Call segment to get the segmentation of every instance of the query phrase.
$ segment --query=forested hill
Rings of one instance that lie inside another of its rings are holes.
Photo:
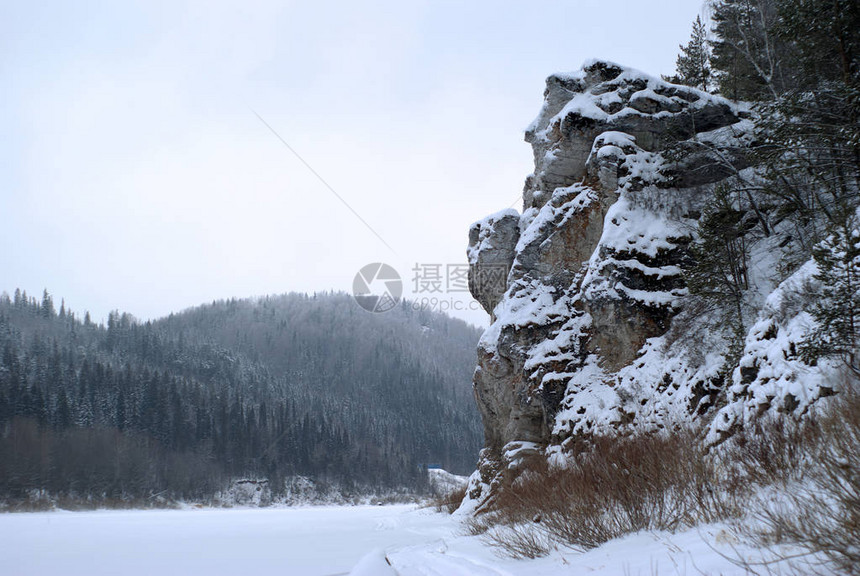
[[[130,498],[162,493],[175,498],[207,498],[239,477],[267,478],[276,496],[287,478],[299,475],[357,489],[424,486],[426,464],[438,464],[458,473],[473,469],[482,440],[481,425],[473,402],[470,381],[479,331],[461,321],[404,304],[383,314],[371,314],[360,308],[349,295],[339,293],[310,296],[301,294],[215,302],[142,324],[128,314],[111,313],[106,327],[56,307],[47,291],[39,301],[17,291],[14,297],[0,296],[0,497],[17,500],[35,488],[59,495]]]

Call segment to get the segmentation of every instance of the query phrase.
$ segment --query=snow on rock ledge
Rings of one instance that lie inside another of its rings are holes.
[[[470,480],[469,498],[482,499],[502,474],[516,474],[518,446],[537,447],[550,453],[562,453],[566,444],[596,432],[634,424],[657,429],[707,409],[713,401],[713,384],[723,363],[718,344],[711,355],[693,352],[666,333],[687,292],[681,274],[703,197],[700,187],[726,177],[725,170],[746,167],[742,150],[749,127],[742,109],[726,100],[692,88],[674,85],[610,62],[591,61],[576,73],[549,76],[542,109],[525,134],[534,152],[535,172],[525,180],[523,214],[505,210],[471,226],[469,237],[470,287],[475,298],[491,313],[493,321],[479,343],[474,389],[484,425],[486,443],[479,468]],[[695,165],[680,165],[667,160],[668,149],[699,149],[702,142],[735,164],[714,170],[706,155],[695,155]],[[494,274],[505,276],[502,284],[485,281]]]
[[[802,340],[814,324],[814,319],[802,307],[806,294],[817,293],[814,276],[817,270],[813,261],[805,264],[770,294],[757,322],[752,327],[747,335],[742,357],[732,374],[732,384],[727,391],[727,404],[716,415],[711,424],[707,440],[711,444],[717,444],[741,427],[766,414],[802,414],[808,411],[815,401],[835,393],[831,383],[838,380],[838,364],[832,361],[822,360],[814,366],[807,365],[800,357],[799,352]]]

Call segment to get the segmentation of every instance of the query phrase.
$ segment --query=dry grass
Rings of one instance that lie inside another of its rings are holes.
[[[769,452],[766,446],[756,446],[755,450],[743,452],[742,465],[747,473],[761,482],[771,479],[770,485],[779,488],[767,499],[762,499],[753,514],[754,523],[742,530],[756,545],[767,547],[779,544],[792,544],[805,551],[805,556],[790,563],[801,573],[836,572],[860,576],[860,395],[849,387],[850,392],[843,395],[829,414],[802,427],[773,426],[767,433],[768,441],[758,440],[773,447]]]
[[[466,494],[466,485],[437,496],[430,501],[430,506],[434,507],[437,512],[444,512],[448,514],[453,514],[460,506]]]
[[[589,450],[574,457],[566,468],[550,467],[541,456],[523,466],[525,472],[500,486],[490,510],[469,521],[468,530],[485,538],[509,556],[534,558],[560,546],[581,550],[591,549],[609,540],[641,530],[680,530],[702,523],[732,520],[749,540],[761,546],[789,544],[808,552],[798,574],[818,570],[823,557],[827,571],[860,575],[860,397],[845,393],[826,415],[800,425],[779,421],[765,422],[708,453],[695,430],[672,434],[621,438],[593,438]]]
[[[479,531],[481,523],[498,528],[486,530],[487,539],[511,555],[532,557],[546,552],[555,544],[582,550],[589,549],[625,534],[645,530],[673,530],[732,517],[739,512],[735,499],[718,487],[732,482],[732,478],[721,476],[716,457],[706,454],[701,441],[692,431],[670,435],[638,436],[627,438],[595,438],[589,451],[579,455],[567,468],[548,467],[544,459],[537,458],[527,467],[528,471],[500,490],[493,509],[470,528]]]

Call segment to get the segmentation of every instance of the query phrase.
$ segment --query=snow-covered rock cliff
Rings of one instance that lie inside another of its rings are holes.
[[[752,293],[759,293],[761,319],[751,328],[740,364],[727,362],[727,340],[716,319],[690,305],[683,273],[703,206],[714,184],[747,168],[745,151],[753,136],[746,108],[694,88],[673,85],[631,69],[604,61],[591,61],[577,73],[549,76],[540,114],[525,133],[534,150],[535,172],[526,178],[523,212],[503,211],[473,224],[469,232],[470,287],[474,296],[493,317],[479,344],[474,386],[485,429],[486,446],[469,489],[474,502],[502,472],[514,469],[521,456],[539,451],[558,459],[579,440],[595,434],[677,427],[698,419],[710,427],[710,441],[717,443],[751,415],[769,410],[802,411],[827,391],[816,377],[799,383],[799,372],[820,372],[822,367],[808,367],[790,352],[803,332],[804,313],[784,303],[790,288],[779,286],[772,264],[782,238],[777,234],[761,243]],[[796,275],[786,283],[804,281]]]

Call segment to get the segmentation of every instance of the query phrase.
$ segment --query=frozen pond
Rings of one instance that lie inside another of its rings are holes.
[[[359,506],[256,509],[67,512],[0,514],[0,572],[6,576],[59,574],[76,575],[158,574],[253,575],[325,576],[347,573],[366,554],[374,549],[407,546],[429,542],[449,535],[454,526],[449,517],[425,511],[415,511],[413,506]]]
[[[82,575],[148,575],[335,576],[353,572],[353,576],[565,576],[588,574],[592,576],[718,574],[725,576],[748,573],[729,559],[740,552],[750,560],[761,556],[730,535],[727,525],[700,526],[675,534],[642,532],[614,540],[585,553],[562,549],[535,561],[501,558],[479,538],[469,536],[456,518],[409,506],[364,506],[250,509],[215,509],[168,511],[119,511],[0,514],[0,576]]]

